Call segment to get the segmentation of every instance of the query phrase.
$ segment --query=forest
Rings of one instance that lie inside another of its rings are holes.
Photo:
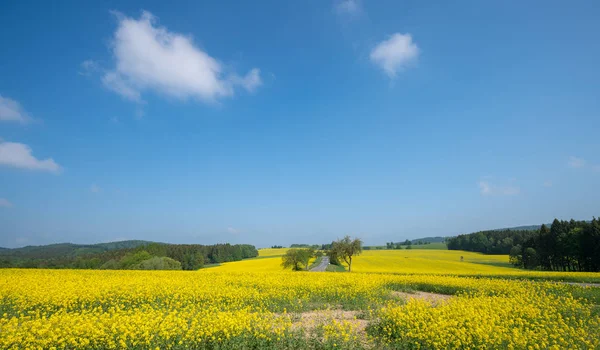
[[[98,245],[86,246],[67,244],[0,250],[0,267],[7,268],[13,267],[24,268],[61,268],[84,269],[172,269],[195,270],[202,267],[206,264],[213,264],[232,261],[237,261],[258,256],[258,251],[253,245],[241,244],[232,245],[228,244],[203,245],[195,244],[169,244],[138,241],[144,243],[138,243],[126,245],[114,245],[98,248]]]
[[[520,268],[555,271],[577,271],[596,272],[600,271],[600,220],[594,218],[590,221],[567,221],[555,219],[550,226],[542,225],[538,230],[501,230],[483,231],[457,236],[447,240],[448,250],[463,250],[488,254],[509,254],[511,263]]]

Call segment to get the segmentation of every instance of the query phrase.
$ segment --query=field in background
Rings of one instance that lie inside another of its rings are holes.
[[[508,255],[488,255],[472,252],[449,250],[421,249],[412,249],[408,250],[367,250],[353,259],[353,272],[362,273],[426,274],[431,275],[483,276],[487,277],[566,281],[573,282],[587,282],[600,283],[600,273],[573,272],[571,273],[523,270],[513,267],[508,262]],[[282,272],[281,257],[287,249],[260,249],[258,258],[226,263],[214,267],[209,270],[227,272],[252,271],[269,272]]]
[[[432,242],[434,243],[426,244],[412,244],[411,249],[422,249],[447,250],[447,246],[446,243],[440,242]],[[389,250],[384,246],[370,246],[371,250]],[[402,246],[401,250],[402,249],[406,249],[407,246]]]
[[[258,250],[259,253],[259,257],[274,257],[279,256],[279,257],[285,254],[289,248],[263,248]]]
[[[409,250],[369,250],[365,251],[360,255],[354,258],[353,269],[356,272],[384,272],[403,273],[450,274],[483,274],[506,273],[516,270],[508,264],[508,255],[485,255],[477,253],[460,251],[411,249]]]

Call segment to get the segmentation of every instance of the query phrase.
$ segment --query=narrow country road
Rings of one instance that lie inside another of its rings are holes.
[[[312,272],[321,272],[326,271],[326,269],[329,264],[330,260],[328,256],[323,256],[323,257],[319,265],[315,267],[310,270]]]

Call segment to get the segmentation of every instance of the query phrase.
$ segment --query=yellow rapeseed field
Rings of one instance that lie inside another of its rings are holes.
[[[259,249],[259,257],[268,257],[281,256],[285,254],[289,248],[262,248],[264,249]]]
[[[518,269],[510,266],[507,255],[487,255],[479,253],[448,250],[415,249],[405,250],[367,250],[353,259],[353,272],[374,273],[429,274],[469,276],[520,278],[582,282],[600,282],[600,273],[590,273],[584,272],[570,273],[543,271],[530,271]],[[227,263],[210,269],[217,271],[249,271],[278,272],[282,271],[280,256],[284,254],[287,248],[280,249],[259,249],[259,258]]]
[[[0,349],[187,349],[191,348],[210,349],[269,348],[273,349],[338,348],[490,349],[505,348],[600,349],[600,288],[549,282],[451,275],[472,272],[472,265],[499,269],[501,275],[507,274],[508,267],[488,265],[498,258],[458,252],[458,263],[454,254],[416,251],[368,251],[355,260],[356,273],[321,273],[282,271],[279,257],[252,259],[194,272],[178,271],[132,271],[0,269]],[[418,298],[405,300],[414,291],[453,295],[450,299],[432,303]],[[316,315],[327,315],[315,325],[308,326],[307,319]],[[477,273],[493,274],[493,270],[477,270]],[[425,254],[432,254],[429,266]],[[440,269],[447,265],[450,272]]]

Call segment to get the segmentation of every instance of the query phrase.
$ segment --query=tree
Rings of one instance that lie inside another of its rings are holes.
[[[359,255],[362,251],[362,241],[356,237],[353,241],[348,235],[342,239],[334,242],[333,242],[331,251],[336,258],[344,260],[348,266],[348,271],[351,272],[352,259],[354,255]]]
[[[536,250],[530,247],[524,251],[522,258],[524,268],[530,269],[534,269],[539,266],[539,261],[538,256]]]
[[[295,248],[290,249],[283,255],[281,264],[283,268],[291,268],[295,271],[299,271],[303,269],[301,266],[303,265],[305,270],[307,270],[309,265],[309,260],[316,254],[312,248],[301,249]]]
[[[132,269],[145,270],[182,270],[182,265],[179,261],[166,257],[154,257],[143,261],[133,266]]]
[[[510,251],[509,258],[509,262],[515,266],[519,267],[522,266],[523,261],[522,258],[522,249],[521,245],[515,245]]]

